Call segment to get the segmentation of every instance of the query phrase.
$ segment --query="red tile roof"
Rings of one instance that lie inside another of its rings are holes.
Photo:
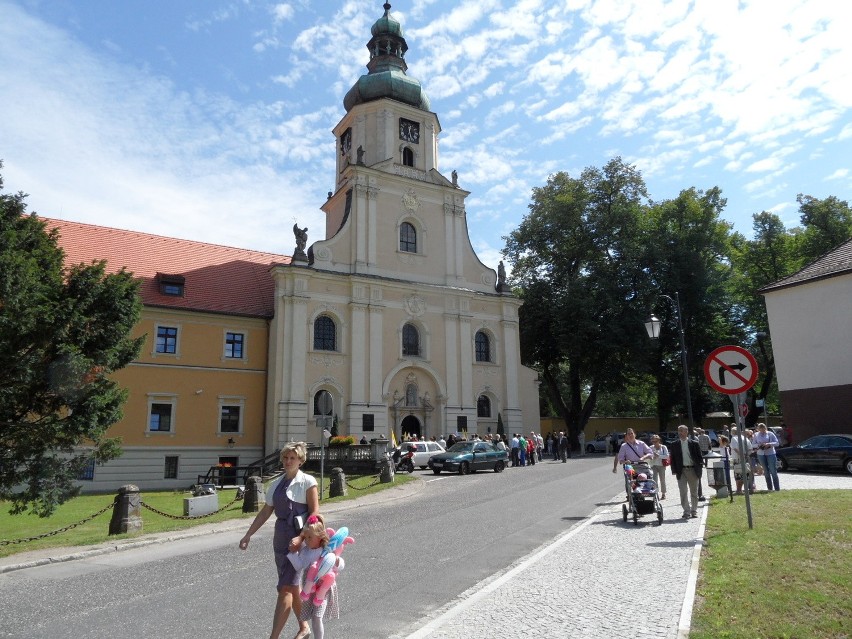
[[[288,256],[167,237],[88,224],[46,218],[42,218],[50,228],[56,228],[60,235],[59,243],[65,252],[67,264],[89,263],[94,260],[106,259],[108,271],[117,272],[124,266],[142,281],[140,292],[144,305],[258,317],[273,317],[274,284],[269,272],[271,265],[291,262]],[[184,297],[161,295],[156,277],[158,273],[185,276]]]

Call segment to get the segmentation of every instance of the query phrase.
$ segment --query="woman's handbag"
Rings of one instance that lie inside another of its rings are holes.
[[[293,518],[293,524],[297,534],[301,532],[305,525],[306,515],[295,515]]]
[[[669,458],[663,458],[662,460],[662,464],[665,468],[666,467],[670,466],[670,462],[671,463]]]

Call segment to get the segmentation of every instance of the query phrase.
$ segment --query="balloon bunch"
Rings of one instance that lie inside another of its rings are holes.
[[[318,606],[323,602],[330,588],[334,585],[338,573],[345,567],[345,563],[341,555],[345,546],[354,543],[354,539],[350,535],[347,527],[341,527],[335,532],[332,528],[327,529],[330,539],[322,554],[307,570],[304,588],[300,594],[301,600],[306,601],[313,595],[313,603]]]

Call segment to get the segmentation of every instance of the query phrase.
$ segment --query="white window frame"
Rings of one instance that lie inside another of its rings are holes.
[[[244,432],[245,402],[245,397],[241,396],[218,396],[218,402],[216,431],[218,437],[225,437],[242,436]],[[239,422],[237,431],[221,431],[222,424],[221,419],[222,409],[227,406],[239,407]]]
[[[177,420],[177,394],[165,393],[148,393],[147,412],[145,427],[145,432],[146,436],[174,436],[176,432]],[[157,430],[151,430],[151,424],[152,408],[154,404],[167,404],[171,406],[171,427],[169,431]]]
[[[182,327],[180,323],[176,322],[156,322],[154,325],[154,333],[152,339],[152,349],[151,353],[152,357],[166,357],[179,358],[181,353],[182,331]],[[157,340],[160,327],[161,328],[171,328],[176,329],[175,344],[175,353],[161,352],[157,351]]]
[[[223,330],[223,340],[222,361],[247,361],[247,353],[248,331],[240,329],[227,328]],[[238,357],[232,357],[227,355],[228,335],[229,334],[238,334],[242,335],[242,356]]]

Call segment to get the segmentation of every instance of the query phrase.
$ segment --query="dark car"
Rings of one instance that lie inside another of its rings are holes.
[[[802,470],[843,470],[852,475],[852,435],[842,434],[828,434],[814,436],[795,446],[776,449],[779,470],[797,469]]]
[[[477,470],[492,469],[498,473],[504,470],[508,456],[507,451],[499,449],[493,445],[483,441],[464,441],[456,443],[445,452],[430,457],[428,464],[435,474],[439,474],[443,471],[456,472],[463,475]]]

